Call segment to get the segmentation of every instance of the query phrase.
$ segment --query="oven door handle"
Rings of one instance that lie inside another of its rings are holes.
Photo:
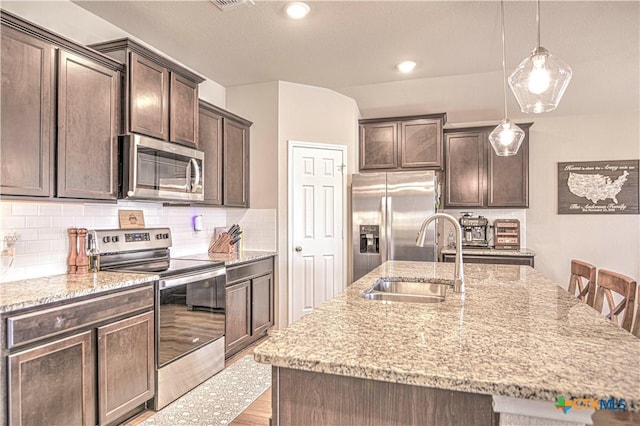
[[[187,275],[183,275],[175,278],[171,278],[159,281],[159,289],[161,290],[186,284],[215,277],[222,276],[226,274],[226,268],[218,268],[212,271],[203,273]]]

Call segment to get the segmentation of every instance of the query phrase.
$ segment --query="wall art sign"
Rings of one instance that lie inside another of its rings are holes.
[[[620,160],[616,161],[570,162],[558,163],[558,214],[639,214],[639,168],[640,160]]]

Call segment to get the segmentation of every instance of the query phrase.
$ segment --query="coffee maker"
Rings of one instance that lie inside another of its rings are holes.
[[[488,247],[487,235],[488,219],[482,216],[472,217],[470,213],[464,213],[462,217],[458,220],[462,229],[463,235],[462,246],[469,248],[477,248]]]

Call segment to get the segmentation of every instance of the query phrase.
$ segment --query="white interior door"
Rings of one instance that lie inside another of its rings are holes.
[[[344,242],[344,215],[345,189],[344,174],[346,159],[346,146],[315,144],[290,141],[289,154],[289,227],[290,231],[289,246],[290,253],[289,258],[289,321],[293,322],[339,292],[344,288],[345,275]]]

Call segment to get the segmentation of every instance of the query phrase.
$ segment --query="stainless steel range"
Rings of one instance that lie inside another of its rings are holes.
[[[172,244],[170,229],[166,228],[128,230],[95,230],[90,232],[90,238],[95,240],[100,257],[100,270],[112,270],[147,273],[151,272],[160,274],[160,279],[156,285],[155,321],[156,329],[155,362],[156,366],[156,393],[154,404],[156,410],[165,406],[224,368],[225,297],[226,270],[223,262],[170,257],[169,248]]]

